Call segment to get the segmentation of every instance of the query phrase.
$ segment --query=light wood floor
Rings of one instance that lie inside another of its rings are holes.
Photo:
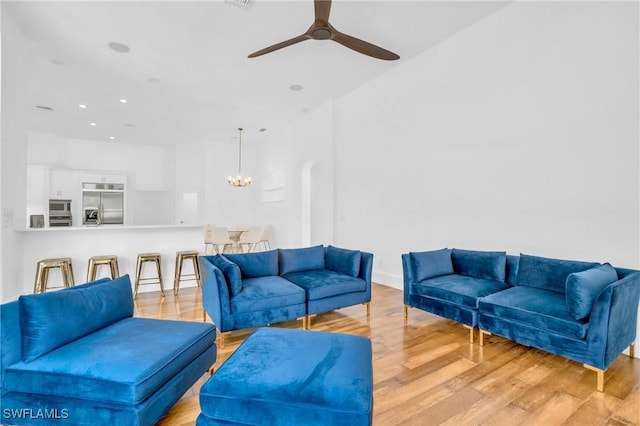
[[[501,337],[491,336],[483,348],[468,342],[469,331],[457,323],[414,309],[410,310],[406,327],[402,314],[402,291],[374,283],[370,320],[367,321],[364,306],[355,306],[317,316],[312,321],[312,329],[361,335],[371,339],[373,347],[374,383],[374,425],[482,425],[640,425],[640,360],[621,355],[605,374],[605,393],[596,392],[596,373],[587,370],[580,364],[539,350],[521,346]],[[183,288],[176,299],[169,290],[165,299],[161,299],[159,293],[143,293],[137,297],[136,316],[201,321],[203,312],[200,292],[194,288]],[[205,374],[181,399],[158,424],[171,426],[192,425],[199,413],[198,390],[210,375]],[[217,368],[254,329],[249,329],[226,335],[226,348],[218,350]],[[300,320],[274,325],[280,327],[301,328]]]

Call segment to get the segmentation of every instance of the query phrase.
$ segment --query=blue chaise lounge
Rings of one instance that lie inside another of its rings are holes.
[[[484,334],[494,334],[574,360],[597,372],[597,390],[604,391],[604,371],[629,346],[629,356],[633,357],[640,293],[640,271],[614,267],[609,264],[547,258],[522,254],[514,256],[501,252],[488,252],[453,249],[431,251],[403,254],[405,319],[408,307],[415,307],[460,322],[469,328],[472,343],[474,328],[478,326],[481,346]]]
[[[310,328],[310,319],[312,315],[358,304],[366,304],[368,314],[371,297],[371,277],[373,254],[329,246],[315,246],[306,248],[272,250],[263,252],[209,256],[200,256],[200,266],[202,277],[203,304],[206,312],[211,318],[221,333],[296,319],[303,319],[303,328]],[[223,334],[218,342],[223,346]]]
[[[22,296],[16,301],[0,305],[1,356],[0,375],[1,424],[45,425],[130,426],[155,424],[216,360],[215,327],[208,323],[139,318],[133,318],[133,300],[129,275],[114,280],[104,279],[53,292]]]

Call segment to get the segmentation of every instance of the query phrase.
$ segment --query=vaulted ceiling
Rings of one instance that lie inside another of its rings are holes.
[[[236,128],[242,126],[250,133],[280,127],[326,102],[342,95],[386,72],[391,72],[422,52],[502,7],[507,2],[461,1],[334,1],[329,21],[339,30],[400,54],[400,61],[383,61],[362,55],[331,41],[309,40],[257,58],[246,58],[249,53],[303,33],[313,21],[313,2],[309,0],[287,1],[246,0],[162,1],[10,1],[2,0],[2,17],[15,21],[30,45],[29,90],[29,128],[67,138],[129,143],[162,144],[197,142],[223,142],[238,134]],[[122,44],[129,48],[128,52],[117,51]]]

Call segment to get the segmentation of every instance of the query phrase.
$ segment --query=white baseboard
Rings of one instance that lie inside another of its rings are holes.
[[[372,276],[372,281],[376,283],[384,285],[396,289],[403,290],[403,277],[394,274],[390,274],[382,272],[373,271]]]

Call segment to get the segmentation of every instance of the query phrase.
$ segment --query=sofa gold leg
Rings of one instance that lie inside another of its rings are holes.
[[[302,316],[302,317],[297,318],[297,320],[301,320],[302,322],[302,329],[305,330],[306,330],[306,326],[307,326],[306,322],[307,318],[306,316]]]
[[[479,329],[479,344],[481,347],[484,346],[484,335],[490,336],[491,334],[492,333]]]
[[[472,345],[474,342],[474,327],[464,324],[463,323],[463,327],[469,329],[470,334],[469,335],[469,341]]]
[[[585,368],[593,371],[596,372],[597,376],[597,390],[600,392],[604,392],[604,370],[599,369],[595,367],[586,364],[582,364]]]
[[[405,320],[408,319],[408,314],[409,306],[405,304],[403,308],[403,317]]]
[[[368,320],[370,317],[370,302],[366,302],[362,304],[364,304],[366,309],[366,316]]]
[[[635,356],[635,342],[629,346],[629,357],[634,358]]]
[[[311,318],[316,316],[318,314],[310,314],[305,318],[307,318],[306,321],[307,330],[311,330]]]

